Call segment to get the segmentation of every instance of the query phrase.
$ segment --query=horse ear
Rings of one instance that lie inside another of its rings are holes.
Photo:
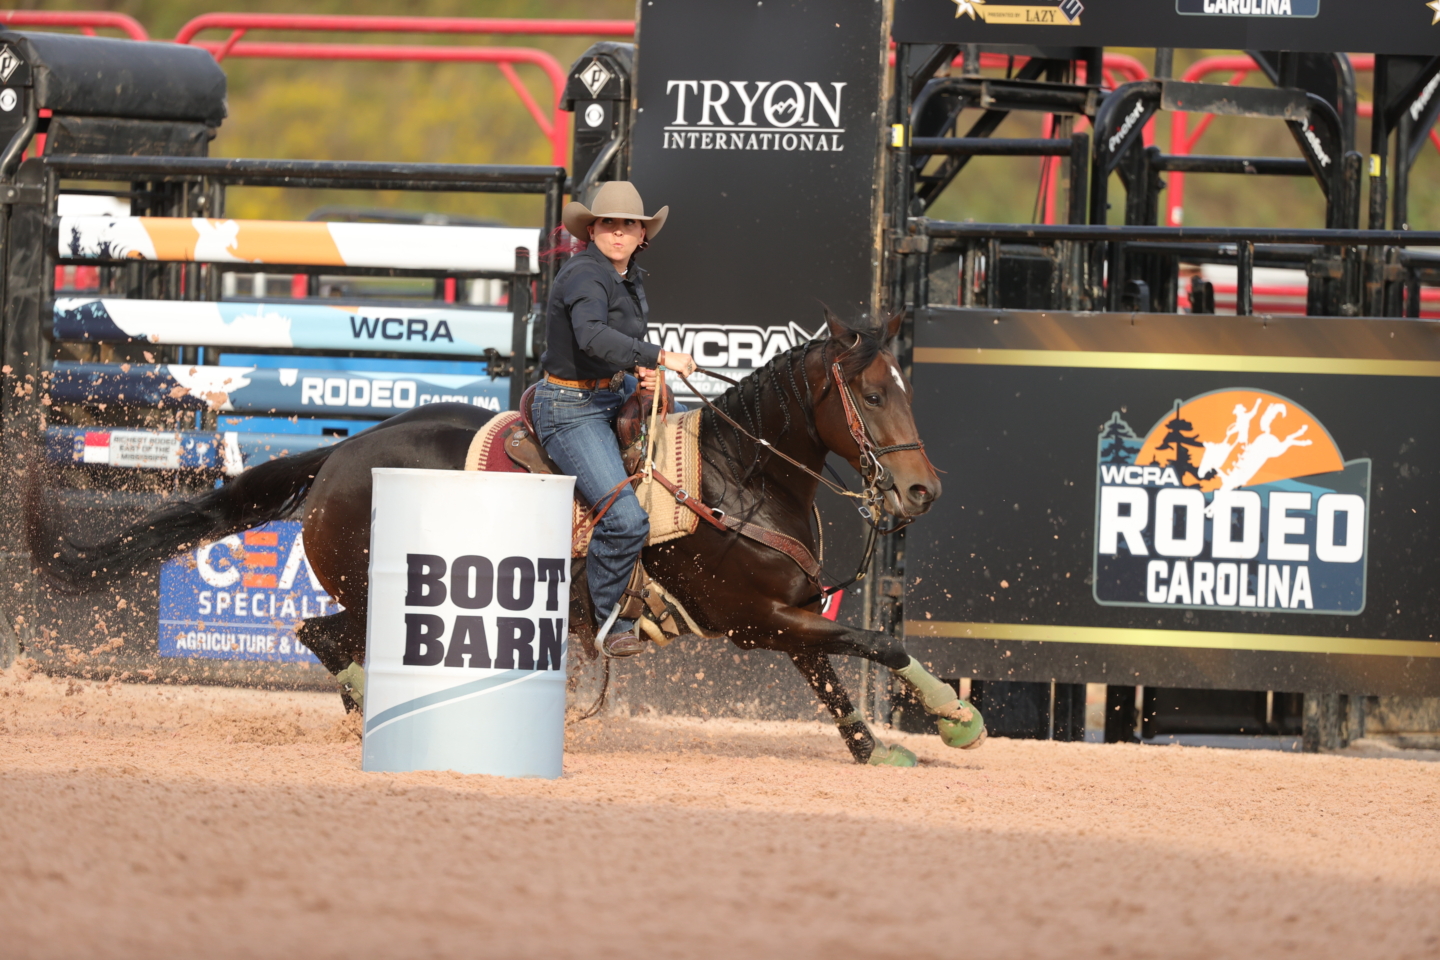
[[[885,342],[888,343],[893,340],[899,334],[905,315],[903,310],[894,314],[890,319],[886,325],[885,332]]]
[[[832,339],[843,340],[849,340],[853,335],[842,321],[825,306],[824,313],[829,335]]]

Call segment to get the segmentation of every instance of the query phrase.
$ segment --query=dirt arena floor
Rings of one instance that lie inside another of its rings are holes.
[[[0,947],[4,958],[510,958],[1068,958],[1440,957],[1440,763],[1205,749],[992,740],[977,752],[947,751],[935,737],[901,737],[924,761],[917,770],[855,768],[832,730],[818,725],[610,718],[573,727],[565,777],[557,781],[511,781],[446,773],[362,774],[358,736],[332,696],[153,685],[100,684],[29,675],[22,667],[0,676]]]

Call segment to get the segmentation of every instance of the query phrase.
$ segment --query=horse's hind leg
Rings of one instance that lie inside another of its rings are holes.
[[[862,764],[913,767],[918,761],[912,752],[899,745],[886,745],[877,741],[848,696],[826,654],[811,650],[790,653],[792,660],[837,724],[841,736],[856,762]]]
[[[363,703],[363,673],[355,662],[362,657],[364,638],[363,620],[357,630],[356,621],[360,619],[347,609],[334,614],[305,620],[297,631],[298,640],[315,654],[322,664],[339,682],[342,702],[347,712],[358,711]]]

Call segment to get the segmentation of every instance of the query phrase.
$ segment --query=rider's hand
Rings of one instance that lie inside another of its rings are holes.
[[[650,392],[656,389],[657,381],[657,370],[643,367],[637,367],[636,372],[638,376],[639,385],[639,389],[643,391]]]
[[[670,370],[675,370],[687,376],[693,374],[697,368],[697,364],[691,355],[674,351],[662,351],[660,357],[661,364]]]

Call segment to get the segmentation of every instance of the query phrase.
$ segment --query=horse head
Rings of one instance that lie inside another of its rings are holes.
[[[910,519],[926,512],[941,492],[941,482],[922,446],[912,412],[913,391],[889,346],[899,331],[904,314],[897,314],[876,334],[851,328],[827,310],[825,314],[831,343],[817,353],[823,362],[824,370],[807,370],[813,395],[820,397],[814,406],[816,428],[825,447],[846,460],[884,495],[884,509],[893,516]]]

